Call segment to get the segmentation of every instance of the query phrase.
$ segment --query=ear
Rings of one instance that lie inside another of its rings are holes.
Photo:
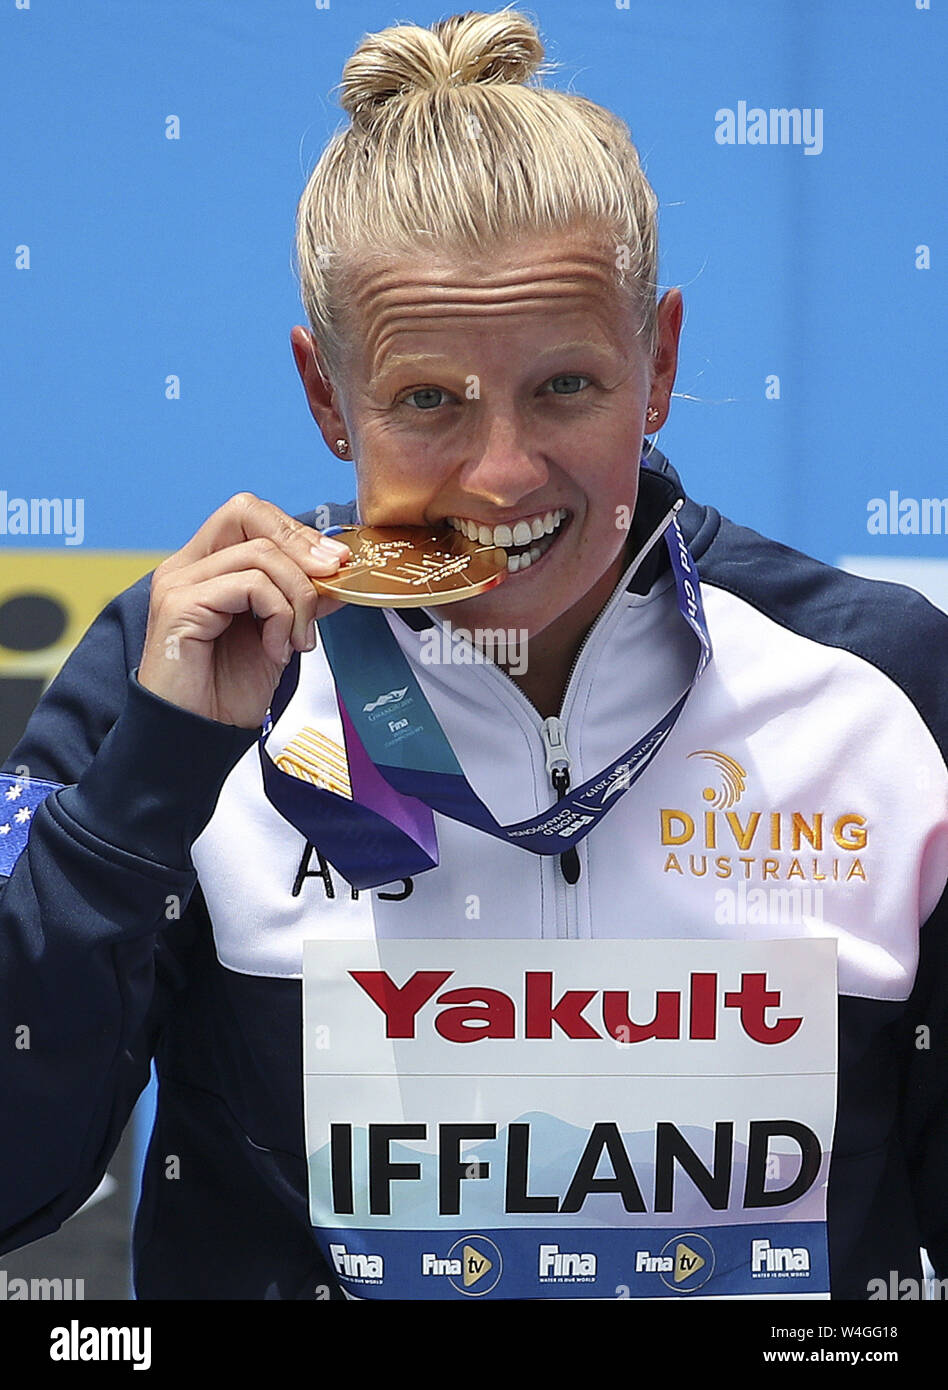
[[[338,394],[328,378],[314,338],[308,330],[296,325],[291,331],[290,337],[291,347],[311,412],[319,427],[327,445],[333,453],[337,454],[337,439],[350,437],[348,427],[339,408]]]
[[[660,413],[656,421],[648,423],[648,433],[658,431],[667,420],[671,396],[677,371],[679,341],[683,317],[683,300],[679,288],[672,288],[666,292],[658,306],[657,317],[656,349],[652,361],[652,379],[648,406],[658,409]]]

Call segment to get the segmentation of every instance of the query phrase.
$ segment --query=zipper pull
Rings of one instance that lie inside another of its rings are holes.
[[[570,758],[566,747],[564,730],[560,720],[555,716],[544,719],[541,730],[546,754],[546,769],[552,780],[555,771],[559,769],[565,769],[568,778],[570,766]]]
[[[550,777],[552,786],[559,801],[565,796],[570,784],[570,760],[565,741],[565,733],[560,720],[555,716],[544,719],[541,730],[546,754],[546,769]],[[576,847],[572,846],[559,856],[561,870],[566,881],[574,885],[580,877],[581,867]]]

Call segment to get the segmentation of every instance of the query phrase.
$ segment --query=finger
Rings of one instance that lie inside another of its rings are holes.
[[[234,616],[249,611],[261,622],[260,635],[262,649],[275,665],[282,667],[286,662],[285,648],[291,640],[295,619],[293,606],[278,585],[261,569],[249,569],[215,576],[198,585],[183,586],[168,593],[164,615],[169,629],[183,641],[213,642],[229,627]]]
[[[304,568],[314,545],[324,552],[346,558],[350,552],[344,543],[323,537],[319,531],[298,521],[271,503],[248,492],[238,493],[209,517],[190,540],[165,563],[169,569],[181,568],[214,552],[251,539],[264,538],[272,540]]]
[[[305,571],[270,538],[260,537],[212,553],[158,579],[158,601],[163,602],[166,595],[178,589],[193,587],[219,575],[257,568],[265,572],[283,593],[294,612],[294,622],[291,640],[297,650],[310,650],[315,644],[314,619],[321,614],[319,601],[321,597],[313,587],[312,578],[335,573],[339,567],[339,557],[321,553],[307,556]]]

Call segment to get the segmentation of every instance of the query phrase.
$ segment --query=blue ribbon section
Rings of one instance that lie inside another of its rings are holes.
[[[258,745],[265,792],[272,805],[313,844],[353,887],[361,890],[388,884],[438,866],[437,844],[431,811],[418,800],[411,804],[392,790],[391,800],[399,799],[404,831],[384,815],[336,793],[307,783],[278,768],[265,749],[265,740],[298,686],[300,655],[295,653],[284,672]]]

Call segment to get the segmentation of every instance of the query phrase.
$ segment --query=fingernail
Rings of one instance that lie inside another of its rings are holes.
[[[328,551],[334,555],[341,555],[349,551],[349,547],[346,545],[328,537],[321,537],[318,545],[311,547],[312,552],[317,555],[321,552]]]
[[[342,557],[331,552],[326,548],[313,546],[310,551],[313,563],[317,566],[319,575],[324,575],[335,572],[339,569],[342,562]]]
[[[283,661],[284,665],[287,664],[291,656],[293,650],[291,641],[288,640],[285,645],[283,651]]]
[[[314,619],[310,624],[307,630],[305,650],[310,651],[314,649],[316,645],[316,624]]]

